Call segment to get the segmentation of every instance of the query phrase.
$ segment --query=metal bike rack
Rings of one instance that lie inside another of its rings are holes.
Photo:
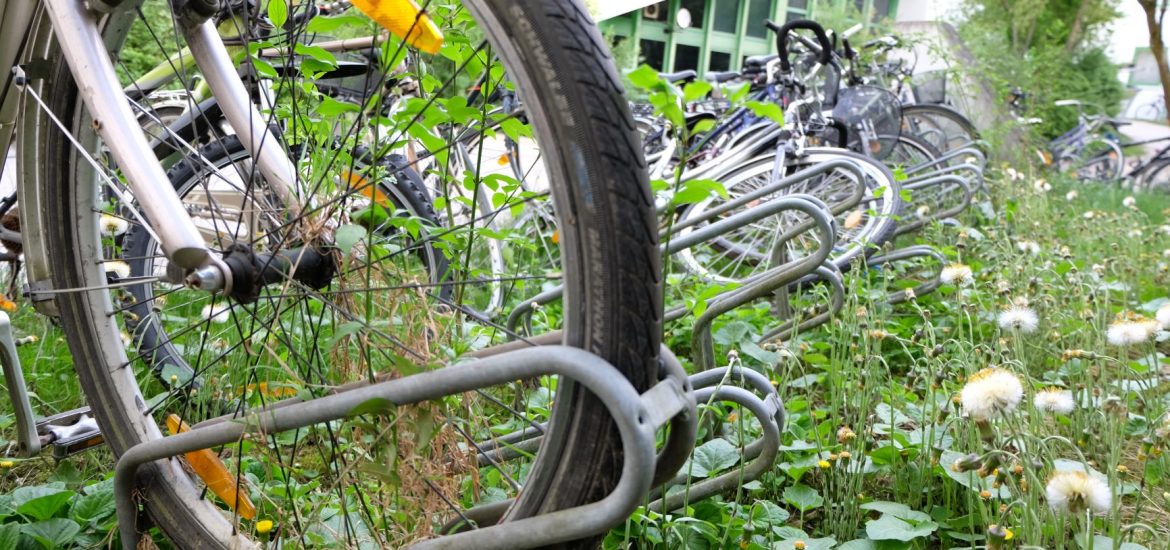
[[[795,286],[799,289],[806,285],[809,278],[814,277],[819,282],[828,283],[831,292],[829,303],[814,310],[810,316],[802,318],[790,313],[784,316],[789,319],[779,326],[766,332],[760,337],[760,341],[777,340],[788,340],[798,333],[812,329],[830,321],[844,306],[845,294],[843,275],[836,265],[828,262],[821,266]]]
[[[974,193],[967,179],[952,175],[944,175],[918,180],[909,184],[904,184],[903,189],[911,190],[911,196],[916,190],[928,193],[944,186],[953,186],[962,191],[961,195],[955,194],[956,201],[951,206],[936,211],[932,210],[923,215],[919,215],[913,211],[916,203],[912,202],[908,205],[912,210],[913,216],[905,215],[912,220],[905,223],[899,223],[895,230],[895,236],[903,235],[920,229],[934,220],[956,216],[968,208],[972,201]]]
[[[924,296],[937,290],[942,284],[940,279],[942,267],[947,263],[944,255],[936,249],[928,245],[916,245],[895,250],[885,254],[875,256],[869,259],[868,265],[877,265],[905,260],[918,257],[925,257],[932,258],[938,262],[939,270],[934,277],[910,289],[915,297]],[[889,304],[897,304],[909,300],[911,293],[906,290],[901,290],[890,295],[887,300]]]
[[[16,423],[19,451],[22,456],[33,456],[39,453],[41,449],[40,439],[37,432],[35,420],[17,351],[9,316],[5,312],[0,312],[0,358],[10,400],[13,406]]]
[[[785,427],[786,415],[781,398],[769,380],[760,372],[737,366],[707,370],[691,376],[690,380],[695,389],[696,400],[701,403],[733,402],[751,411],[761,424],[762,436],[742,447],[741,466],[716,477],[694,483],[684,491],[661,495],[670,487],[686,482],[690,477],[688,473],[680,471],[666,483],[656,487],[647,509],[658,512],[669,512],[684,506],[687,502],[698,501],[730,489],[742,483],[754,480],[770,469],[779,451],[780,435]],[[740,383],[743,387],[728,385],[730,383]]]
[[[640,395],[620,372],[599,357],[580,349],[563,346],[543,346],[512,351],[389,381],[367,385],[315,399],[276,408],[265,408],[248,412],[246,416],[206,422],[180,434],[141,443],[126,451],[117,462],[114,481],[119,527],[125,549],[134,550],[138,540],[136,527],[137,509],[133,497],[138,467],[152,461],[169,459],[180,454],[236,442],[245,437],[289,430],[348,417],[363,404],[382,403],[403,406],[525,378],[555,374],[574,380],[598,397],[611,413],[622,439],[624,462],[617,486],[604,499],[582,506],[418,542],[410,547],[421,549],[456,548],[528,548],[597,535],[626,519],[650,488],[656,470],[655,439],[657,429],[681,415],[695,417],[695,400],[688,381],[671,368],[662,369],[662,381]],[[693,445],[693,431],[688,443],[684,434],[674,435],[674,426],[687,424],[688,420],[672,422],[672,437]]]

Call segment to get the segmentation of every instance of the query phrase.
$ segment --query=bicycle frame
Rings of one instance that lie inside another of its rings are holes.
[[[95,127],[124,176],[149,228],[155,233],[167,258],[184,271],[198,276],[190,282],[208,291],[230,289],[230,270],[210,252],[154,155],[142,154],[151,150],[117,78],[108,51],[120,45],[106,44],[100,30],[103,25],[126,24],[123,18],[136,16],[129,3],[103,13],[82,0],[44,0],[36,4],[22,0],[0,0],[0,37],[0,67],[10,74],[4,85],[0,124],[0,147],[11,143],[20,115],[20,89],[29,84],[19,64],[30,61],[33,52],[22,51],[35,21],[45,26],[45,16],[78,87]],[[213,22],[198,16],[187,1],[170,0],[194,61],[223,109],[226,119],[242,140],[262,174],[295,216],[300,204],[295,192],[296,177],[293,165],[266,125],[266,120],[255,107]],[[22,184],[22,203],[36,204],[38,200],[24,201],[27,185]],[[25,103],[27,109],[37,109],[38,105]]]

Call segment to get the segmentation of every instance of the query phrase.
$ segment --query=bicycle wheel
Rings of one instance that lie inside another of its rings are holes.
[[[929,142],[920,137],[912,135],[900,135],[893,145],[889,156],[883,159],[886,165],[895,168],[909,169],[934,160],[941,156],[941,152]]]
[[[359,265],[341,263],[364,277],[340,277],[318,290],[288,281],[263,290],[258,303],[231,306],[225,325],[237,327],[225,351],[210,329],[220,314],[213,308],[208,319],[175,293],[165,304],[150,302],[190,330],[212,335],[175,354],[209,381],[193,396],[160,387],[140,354],[129,354],[120,335],[127,298],[109,285],[106,261],[131,259],[102,238],[98,219],[112,202],[119,212],[136,208],[103,194],[95,174],[112,168],[91,166],[72,141],[93,153],[101,148],[96,129],[42,14],[28,56],[53,69],[47,80],[30,83],[67,128],[62,132],[29,102],[21,154],[34,159],[26,182],[54,199],[45,205],[44,237],[55,289],[71,289],[55,297],[81,386],[112,450],[119,455],[140,442],[161,438],[161,416],[177,408],[191,425],[212,414],[201,409],[218,398],[245,406],[274,397],[263,393],[264,374],[292,378],[299,391],[314,395],[351,379],[404,369],[403,375],[447,354],[438,339],[440,310],[411,306],[393,269],[373,273],[378,234],[365,232]],[[615,365],[641,391],[656,381],[661,324],[660,268],[651,198],[632,120],[604,42],[579,3],[563,0],[469,0],[458,10],[434,9],[432,17],[463,20],[470,13],[487,40],[477,51],[490,51],[501,60],[510,83],[521,97],[551,183],[550,198],[557,213],[559,280],[566,288],[559,325],[564,343],[591,351]],[[385,426],[348,420],[224,450],[237,478],[251,478],[260,512],[280,524],[284,537],[303,545],[350,544],[398,545],[427,534],[444,508],[427,509],[432,492],[457,504],[476,502],[485,496],[461,485],[474,472],[462,467],[467,444],[457,444],[454,425],[478,435],[491,431],[484,410],[467,411],[458,400],[415,411]],[[592,501],[615,485],[622,461],[618,433],[604,406],[579,386],[563,380],[556,384],[548,430],[536,458],[498,476],[527,475],[507,518],[520,518]],[[164,535],[186,547],[233,548],[253,546],[248,525],[215,504],[178,458],[153,463],[139,471],[140,491],[147,509]],[[311,162],[297,165],[306,181],[317,183],[314,205],[352,226],[346,202],[323,191],[335,185],[336,170],[351,164],[334,160],[341,167]],[[119,10],[100,21],[109,48],[116,52],[137,11]],[[250,242],[285,242],[294,225],[279,218]],[[428,437],[433,455],[430,460],[397,462],[399,444],[421,448]],[[400,495],[414,490],[403,479],[420,489],[420,518],[409,518]],[[312,160],[335,157],[337,137],[326,130]],[[367,439],[400,428],[393,451],[369,446]],[[424,432],[423,418],[446,418],[432,429]],[[251,355],[247,364],[225,364],[223,359]],[[328,340],[349,342],[353,348],[323,347]],[[588,546],[595,541],[567,541],[572,546]],[[374,303],[374,309],[358,311],[361,303]],[[531,421],[522,414],[512,424]]]
[[[799,181],[777,192],[763,196],[749,204],[754,205],[789,194],[804,193],[818,197],[836,212],[838,223],[837,245],[828,258],[842,270],[847,270],[852,262],[863,254],[869,254],[893,235],[895,218],[902,211],[898,186],[892,173],[877,160],[847,150],[828,148],[807,148],[804,155],[788,160],[783,171],[788,176],[822,163],[844,158],[857,163],[865,176],[861,183],[852,171],[837,169]],[[779,235],[782,230],[807,221],[806,215],[787,212],[741,227],[700,246],[679,252],[680,259],[689,271],[709,281],[725,283],[743,280],[768,268]],[[774,182],[775,156],[770,154],[757,157],[723,179],[731,201]],[[806,256],[819,245],[814,235],[806,232],[786,245],[785,256],[790,259]],[[680,221],[699,216],[705,211],[720,206],[724,199],[712,197],[688,207],[680,216]],[[860,202],[850,207],[846,202],[859,185],[865,188]],[[684,235],[716,220],[710,220],[683,230],[680,234]]]
[[[1117,143],[1109,139],[1092,139],[1080,149],[1077,153],[1061,157],[1058,161],[1058,165],[1061,172],[1073,174],[1079,180],[1083,182],[1104,183],[1119,181],[1122,176],[1124,169],[1124,153]]]
[[[1164,193],[1170,193],[1170,160],[1159,160],[1143,168],[1136,184],[1139,188],[1150,191]]]
[[[979,132],[971,121],[953,109],[940,105],[916,104],[902,107],[903,132],[922,138],[943,153],[960,147],[979,139]]]

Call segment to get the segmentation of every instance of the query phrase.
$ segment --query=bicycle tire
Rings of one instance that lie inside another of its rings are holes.
[[[903,132],[923,138],[943,153],[980,139],[978,130],[968,118],[951,108],[942,105],[926,104],[915,104],[902,106]]]
[[[634,124],[607,46],[582,4],[571,0],[469,0],[466,4],[524,97],[554,181],[553,197],[562,222],[560,239],[565,291],[563,343],[591,351],[616,366],[640,392],[657,381],[661,318],[661,270],[652,200]],[[29,153],[41,159],[35,166],[35,184],[54,200],[46,205],[44,235],[55,288],[101,288],[57,294],[56,303],[82,388],[115,456],[141,442],[162,437],[156,420],[144,414],[143,396],[121,345],[104,274],[97,265],[102,260],[96,221],[94,173],[63,134],[33,107],[25,127],[49,128],[27,134]],[[561,380],[548,433],[523,489],[506,518],[521,518],[597,500],[615,485],[621,468],[621,444],[617,429],[602,403],[578,385]],[[231,548],[252,545],[205,499],[176,459],[146,465],[139,471],[140,487],[148,511],[167,537],[190,547]],[[98,141],[67,65],[61,58],[42,13],[33,56],[54,69],[47,80],[36,85],[56,114],[87,149],[95,150]],[[135,10],[122,10],[104,17],[100,27],[115,52]],[[593,547],[599,539],[560,542],[569,547]]]

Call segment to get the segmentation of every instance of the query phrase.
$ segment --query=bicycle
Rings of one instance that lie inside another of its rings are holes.
[[[363,434],[376,440],[390,429],[420,430],[415,445],[433,442],[441,452],[470,431],[485,433],[495,421],[529,422],[527,413],[469,414],[428,430],[421,419],[461,411],[459,406],[429,405],[380,427],[370,419],[388,414],[392,403],[408,404],[542,374],[561,374],[543,447],[527,466],[531,472],[505,522],[417,545],[517,547],[559,542],[588,547],[608,527],[625,517],[648,487],[654,459],[653,429],[686,411],[682,383],[659,366],[658,255],[649,193],[616,74],[604,55],[601,38],[579,5],[563,0],[529,1],[470,0],[461,8],[394,2],[398,10],[372,13],[406,41],[392,41],[391,52],[402,52],[407,42],[437,52],[439,38],[430,16],[471,15],[487,38],[471,52],[492,51],[522,97],[553,186],[550,194],[558,215],[560,280],[567,288],[560,346],[414,374],[430,355],[427,330],[415,332],[421,352],[394,335],[393,304],[406,300],[401,291],[431,287],[373,263],[395,252],[377,248],[380,233],[350,223],[346,199],[358,195],[348,185],[333,187],[334,149],[315,147],[312,124],[277,137],[266,124],[274,118],[256,110],[212,21],[216,2],[174,0],[172,22],[251,158],[278,213],[251,226],[264,235],[210,246],[168,181],[126,100],[109,55],[142,12],[111,1],[46,0],[38,3],[2,2],[1,37],[28,36],[23,42],[4,41],[0,61],[6,73],[2,112],[9,114],[0,143],[18,142],[23,171],[20,198],[31,301],[61,322],[101,437],[120,458],[115,478],[123,546],[134,548],[138,537],[135,492],[164,535],[185,545],[253,547],[251,520],[271,513],[289,540],[316,541],[333,533],[349,541],[407,542],[411,534],[393,530],[406,510],[371,511],[371,497],[392,499],[393,475],[365,485],[354,466],[362,456],[398,461],[398,450],[361,444]],[[141,357],[129,356],[119,332],[129,303],[121,288],[155,281],[155,274],[127,280],[110,263],[128,260],[119,244],[101,233],[100,216],[119,216],[148,230],[168,263],[159,280],[175,289],[165,304],[156,293],[152,304],[188,322],[185,331],[207,330],[220,315],[213,304],[207,319],[179,299],[216,291],[234,298],[228,317],[237,342],[203,341],[176,354],[214,384],[175,380],[163,388]],[[250,511],[237,484],[256,475],[270,491]],[[278,393],[246,388],[288,379],[298,396],[265,407]],[[234,473],[199,452],[228,442]],[[642,409],[640,393],[666,382],[677,388],[660,394],[655,410]],[[216,364],[223,359],[251,354],[258,350],[242,374]],[[175,456],[184,452],[191,464],[212,465],[212,478],[192,475]],[[305,508],[281,507],[275,495],[294,498],[293,487],[309,496]],[[241,227],[243,209],[227,213],[208,203],[217,219]],[[297,459],[320,465],[326,474],[309,483]],[[243,392],[228,417],[210,403],[232,399],[238,386]],[[283,365],[274,371],[254,367],[260,354]],[[307,158],[291,158],[285,140],[303,145]],[[427,107],[405,119],[403,132],[431,112]],[[329,358],[345,360],[347,369],[322,370]],[[557,530],[548,527],[567,514],[578,520]],[[462,471],[457,463],[439,463],[446,476]],[[429,520],[405,523],[425,536]],[[245,180],[244,197],[259,197],[258,188]],[[406,377],[382,381],[390,365]],[[279,432],[337,419],[310,431]],[[246,457],[271,453],[276,457],[257,463]],[[321,349],[326,334],[340,347]],[[102,164],[105,149],[117,170]],[[163,423],[179,434],[163,438]],[[439,506],[461,513],[451,500]],[[441,495],[440,486],[417,490]]]

